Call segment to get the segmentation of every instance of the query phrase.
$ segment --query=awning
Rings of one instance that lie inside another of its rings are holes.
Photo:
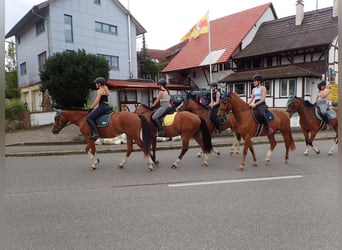
[[[108,87],[112,89],[127,90],[154,90],[158,89],[157,83],[148,81],[140,80],[116,80],[109,79],[107,82]],[[190,86],[179,84],[174,84],[170,83],[166,86],[171,90],[190,90],[191,88]]]
[[[233,73],[218,80],[218,82],[223,83],[232,83],[239,82],[250,81],[253,76],[253,75],[258,74],[262,75],[264,79],[281,79],[295,77],[313,77],[320,78],[321,74],[304,68],[292,65],[287,65],[289,66],[286,66],[271,68],[260,69]]]

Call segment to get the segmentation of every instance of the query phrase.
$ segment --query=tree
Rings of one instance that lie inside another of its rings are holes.
[[[16,62],[16,54],[15,45],[12,41],[8,41],[8,44],[5,56],[6,60],[5,69],[5,80],[6,84],[5,91],[5,97],[8,99],[19,99],[20,97],[20,90],[18,87],[17,69]]]
[[[78,50],[78,52],[70,51],[65,51],[60,53],[56,53],[47,59],[43,68],[40,72],[40,76],[42,83],[41,91],[43,92],[47,89],[52,98],[55,103],[55,106],[59,108],[77,108],[84,107],[87,101],[90,91],[95,88],[94,79],[99,76],[101,76],[107,79],[109,74],[109,68],[108,61],[105,59],[92,54],[86,54],[85,50]]]

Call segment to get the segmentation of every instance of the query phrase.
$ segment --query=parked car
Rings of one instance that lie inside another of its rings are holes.
[[[194,100],[198,101],[199,102],[204,105],[209,105],[209,104],[211,101],[211,91],[207,89],[203,89],[199,90],[191,91],[190,94]]]
[[[186,94],[183,94],[179,95],[171,95],[171,99],[170,101],[172,106],[176,106],[176,107],[183,102],[183,101],[187,99],[187,95]]]

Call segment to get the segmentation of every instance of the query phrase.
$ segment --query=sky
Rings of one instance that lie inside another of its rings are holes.
[[[296,7],[296,0],[202,0],[119,0],[132,14],[135,18],[146,30],[145,37],[147,48],[164,50],[180,42],[180,40],[209,10],[209,20],[213,20],[219,18],[251,8],[267,3],[272,2],[276,13],[279,18],[295,15]],[[5,30],[6,34],[34,5],[44,2],[44,0],[5,0]],[[313,10],[333,6],[334,0],[304,0],[304,12]]]

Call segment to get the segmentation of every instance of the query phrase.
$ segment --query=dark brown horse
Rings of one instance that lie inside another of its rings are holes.
[[[208,166],[208,155],[212,150],[212,145],[211,136],[204,120],[197,115],[189,112],[183,111],[185,112],[176,112],[172,124],[168,125],[163,124],[165,131],[165,137],[174,137],[180,135],[182,140],[182,147],[181,152],[178,157],[176,161],[172,164],[171,168],[177,168],[184,155],[188,151],[189,147],[189,142],[191,138],[194,138],[199,145],[204,154],[204,160],[201,166]],[[156,145],[156,128],[151,118],[153,111],[144,104],[139,104],[136,108],[135,113],[146,116],[145,117],[148,121],[150,125],[151,131],[153,133],[152,146],[152,157],[155,162],[158,162],[155,157]]]
[[[209,108],[195,100],[192,99],[191,95],[188,95],[188,99],[182,102],[177,108],[178,111],[182,110],[191,112],[198,115],[204,119],[205,120],[209,130],[211,134],[215,131],[215,127],[214,123],[210,120],[209,115]],[[234,134],[235,138],[235,140],[230,149],[230,154],[239,154],[240,149],[239,148],[241,137],[236,131],[237,127],[237,123],[234,116],[231,114],[227,114],[226,117],[227,122],[219,125],[219,131],[222,131],[228,129],[229,127]],[[213,152],[217,154],[217,155],[221,155],[219,151],[213,148]],[[197,156],[199,157],[201,156],[201,152],[199,152]]]
[[[129,112],[118,112],[111,115],[108,126],[99,128],[101,138],[112,138],[124,133],[126,133],[127,139],[127,150],[126,155],[117,168],[123,168],[133,150],[133,139],[144,153],[144,156],[148,158],[148,167],[151,171],[153,168],[153,162],[149,154],[149,150],[151,143],[151,138],[150,129],[145,117]],[[99,159],[95,157],[96,154],[95,141],[89,138],[91,130],[86,120],[88,113],[86,110],[56,110],[56,114],[52,132],[57,135],[65,126],[73,124],[79,127],[80,131],[87,142],[85,150],[93,161],[91,168],[96,169],[99,163]],[[140,132],[142,132],[142,140],[140,137]]]
[[[310,148],[317,154],[321,151],[312,144],[318,132],[326,128],[324,120],[317,118],[316,113],[316,106],[308,101],[294,96],[288,97],[287,107],[286,111],[290,114],[290,118],[296,112],[298,113],[300,118],[299,123],[305,138],[306,148],[304,152],[307,156]],[[327,155],[332,155],[334,151],[335,147],[338,142],[338,108],[332,108],[333,111],[335,111],[335,117],[330,120],[330,125],[335,131],[335,135],[334,142]]]
[[[265,159],[265,163],[269,163],[271,158],[272,153],[277,143],[274,134],[270,135],[267,135],[267,131],[263,128],[259,126],[254,117],[252,109],[248,106],[250,105],[244,101],[234,92],[228,92],[226,97],[221,103],[218,113],[219,116],[226,115],[227,112],[231,111],[239,125],[237,126],[239,127],[238,131],[239,133],[245,141],[243,152],[242,161],[239,168],[240,170],[244,170],[246,159],[247,151],[249,147],[253,157],[254,166],[257,166],[257,162],[252,142],[252,137],[259,136],[267,136],[270,144],[270,147]],[[284,163],[288,164],[289,154],[289,149],[294,151],[295,146],[290,125],[290,119],[288,115],[285,111],[278,109],[273,108],[269,110],[274,114],[274,120],[269,122],[270,127],[275,131],[280,131],[284,139],[286,151],[285,154]]]

